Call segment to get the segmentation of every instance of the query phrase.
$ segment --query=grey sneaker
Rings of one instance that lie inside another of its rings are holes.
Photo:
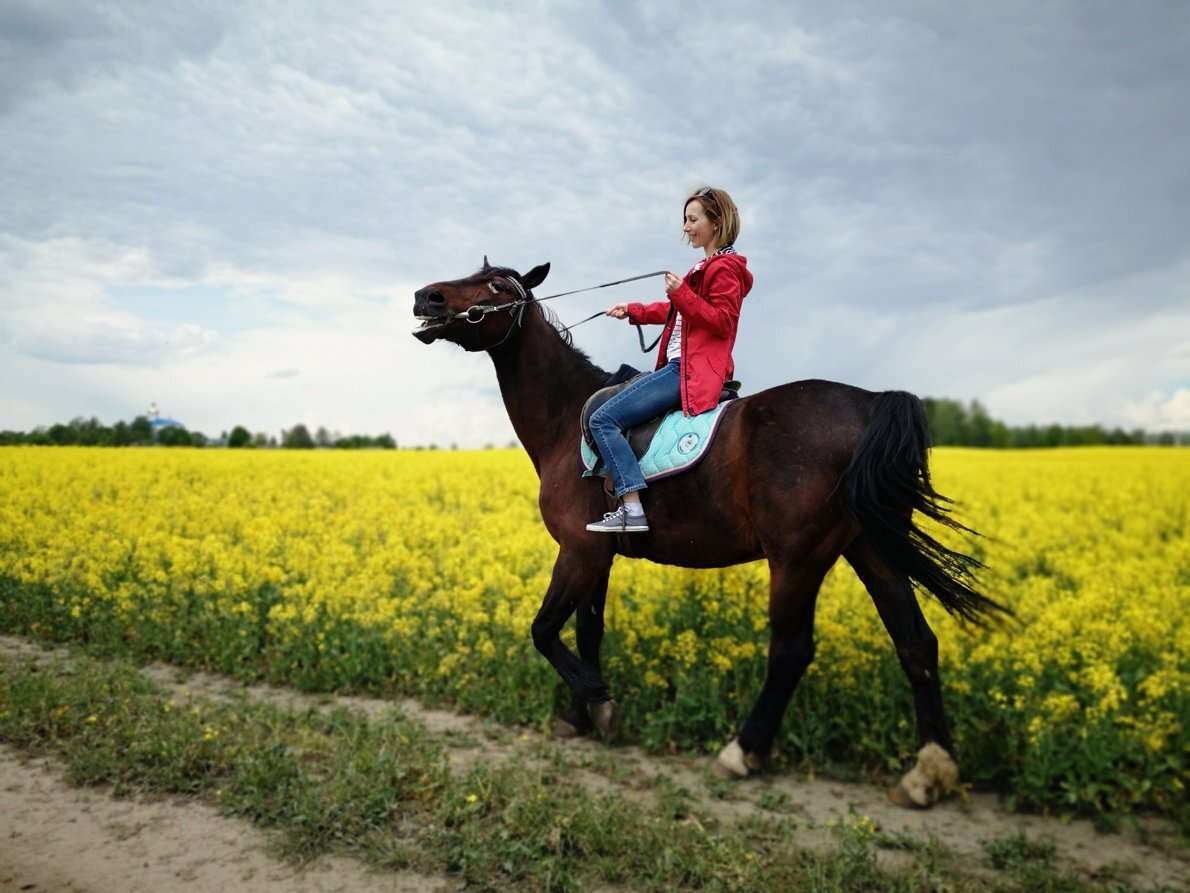
[[[593,532],[622,533],[647,532],[649,528],[645,514],[629,515],[622,505],[614,511],[605,514],[602,520],[587,525],[586,529]]]

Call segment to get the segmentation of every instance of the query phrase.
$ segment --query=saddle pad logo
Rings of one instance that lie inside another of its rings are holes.
[[[680,454],[687,455],[697,449],[700,442],[698,434],[692,432],[684,435],[678,442],[676,447]]]

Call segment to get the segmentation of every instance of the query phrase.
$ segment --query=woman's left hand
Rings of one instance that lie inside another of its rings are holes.
[[[667,296],[673,294],[680,286],[682,282],[681,278],[671,272],[666,272],[665,277],[665,289]]]

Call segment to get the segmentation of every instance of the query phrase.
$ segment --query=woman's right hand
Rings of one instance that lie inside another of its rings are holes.
[[[625,319],[628,315],[628,307],[627,303],[619,303],[615,304],[607,310],[605,315],[618,319]]]

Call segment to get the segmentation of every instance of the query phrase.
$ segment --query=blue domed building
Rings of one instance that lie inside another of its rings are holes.
[[[163,429],[170,428],[184,428],[184,425],[180,422],[171,418],[161,416],[161,415],[155,402],[151,402],[146,413],[152,430],[155,435]]]

